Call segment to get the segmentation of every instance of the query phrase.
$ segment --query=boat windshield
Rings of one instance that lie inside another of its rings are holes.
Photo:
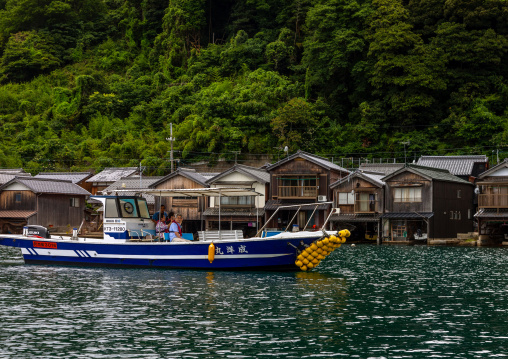
[[[136,204],[136,200],[133,198],[119,198],[118,201],[119,201],[119,205],[121,212],[121,217],[124,218],[135,218],[139,217],[139,216]]]
[[[137,200],[140,214],[141,219],[142,218],[151,218],[149,213],[147,204],[146,199],[142,198],[138,198]]]

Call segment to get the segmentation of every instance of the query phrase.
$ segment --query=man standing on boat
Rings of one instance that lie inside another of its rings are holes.
[[[156,225],[162,215],[160,214],[164,215],[165,218],[168,218],[168,215],[166,211],[165,213],[165,206],[163,205],[160,206],[160,211],[157,212],[153,215],[152,220]]]
[[[170,242],[177,241],[185,241],[182,237],[182,231],[181,227],[182,219],[183,219],[182,215],[178,213],[174,222],[171,223],[169,230]]]

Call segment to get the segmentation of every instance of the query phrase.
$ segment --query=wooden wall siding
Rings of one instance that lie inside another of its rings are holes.
[[[434,203],[431,234],[433,238],[456,238],[457,233],[464,233],[473,231],[473,209],[474,187],[470,185],[450,182],[436,181],[433,188]],[[451,211],[457,212],[460,211],[461,215],[461,219],[450,219]],[[457,190],[461,190],[461,199],[457,195]],[[470,213],[470,218],[468,218],[468,209]]]
[[[36,196],[33,192],[29,191],[2,191],[0,194],[0,208],[3,210],[36,210]],[[21,202],[16,202],[15,199],[16,194],[21,194]]]
[[[60,195],[52,194],[43,194],[39,196],[38,201],[37,224],[44,226],[54,225],[52,227],[68,227],[72,228],[74,227],[78,228],[84,218],[85,200],[85,196]],[[79,207],[70,207],[70,199],[73,198],[79,198]]]
[[[338,193],[350,192],[353,190],[357,193],[375,193],[377,202],[375,208],[375,212],[383,213],[384,205],[384,192],[382,187],[379,187],[361,178],[354,178],[350,181],[342,184],[334,188],[333,192],[333,196],[334,205],[338,205]],[[355,212],[354,205],[340,205],[341,213],[349,214]]]
[[[432,182],[420,176],[410,172],[404,172],[386,182],[385,199],[385,206],[386,212],[397,212],[401,213],[416,212],[432,212]],[[400,187],[404,187],[407,186],[420,186],[422,189],[422,198],[421,202],[394,202],[394,188]]]
[[[169,197],[162,197],[162,202],[165,206],[167,212],[171,211],[182,214],[184,220],[200,220],[202,211],[207,208],[208,202],[206,198],[199,198],[196,200],[186,200],[184,206],[177,206],[173,204],[173,201],[177,202],[182,200],[174,200]],[[184,189],[203,188],[202,185],[183,176],[178,175],[156,186],[155,189]],[[155,195],[156,207],[157,212],[159,209],[159,198]]]
[[[291,176],[306,175],[319,177],[319,188],[318,195],[323,195],[327,196],[327,199],[331,198],[332,193],[329,187],[330,183],[340,178],[340,172],[336,171],[330,171],[324,168],[304,159],[298,158],[287,163],[283,164],[270,172],[271,174],[271,198],[278,197],[278,177],[283,176]]]

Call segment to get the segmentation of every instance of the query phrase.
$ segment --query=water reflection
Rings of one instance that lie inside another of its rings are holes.
[[[408,247],[344,246],[321,263],[319,271],[288,273],[97,269],[20,265],[20,251],[0,247],[0,357],[149,358],[250,358],[268,356],[292,358],[312,357],[405,358],[476,358],[493,357],[506,353],[507,325],[504,320],[508,309],[505,299],[508,283],[505,272],[508,262],[505,249]]]

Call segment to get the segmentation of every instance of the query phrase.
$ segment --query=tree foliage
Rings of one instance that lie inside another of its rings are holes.
[[[443,2],[435,0],[236,0],[171,0],[164,2],[149,0],[3,0],[0,6],[0,167],[24,166],[34,171],[95,168],[116,165],[147,165],[149,174],[163,174],[167,168],[169,123],[174,125],[177,149],[182,161],[244,153],[274,153],[282,146],[336,156],[397,157],[404,149],[401,143],[410,141],[409,151],[416,154],[490,153],[493,147],[508,144],[508,3],[503,0],[456,0]]]

